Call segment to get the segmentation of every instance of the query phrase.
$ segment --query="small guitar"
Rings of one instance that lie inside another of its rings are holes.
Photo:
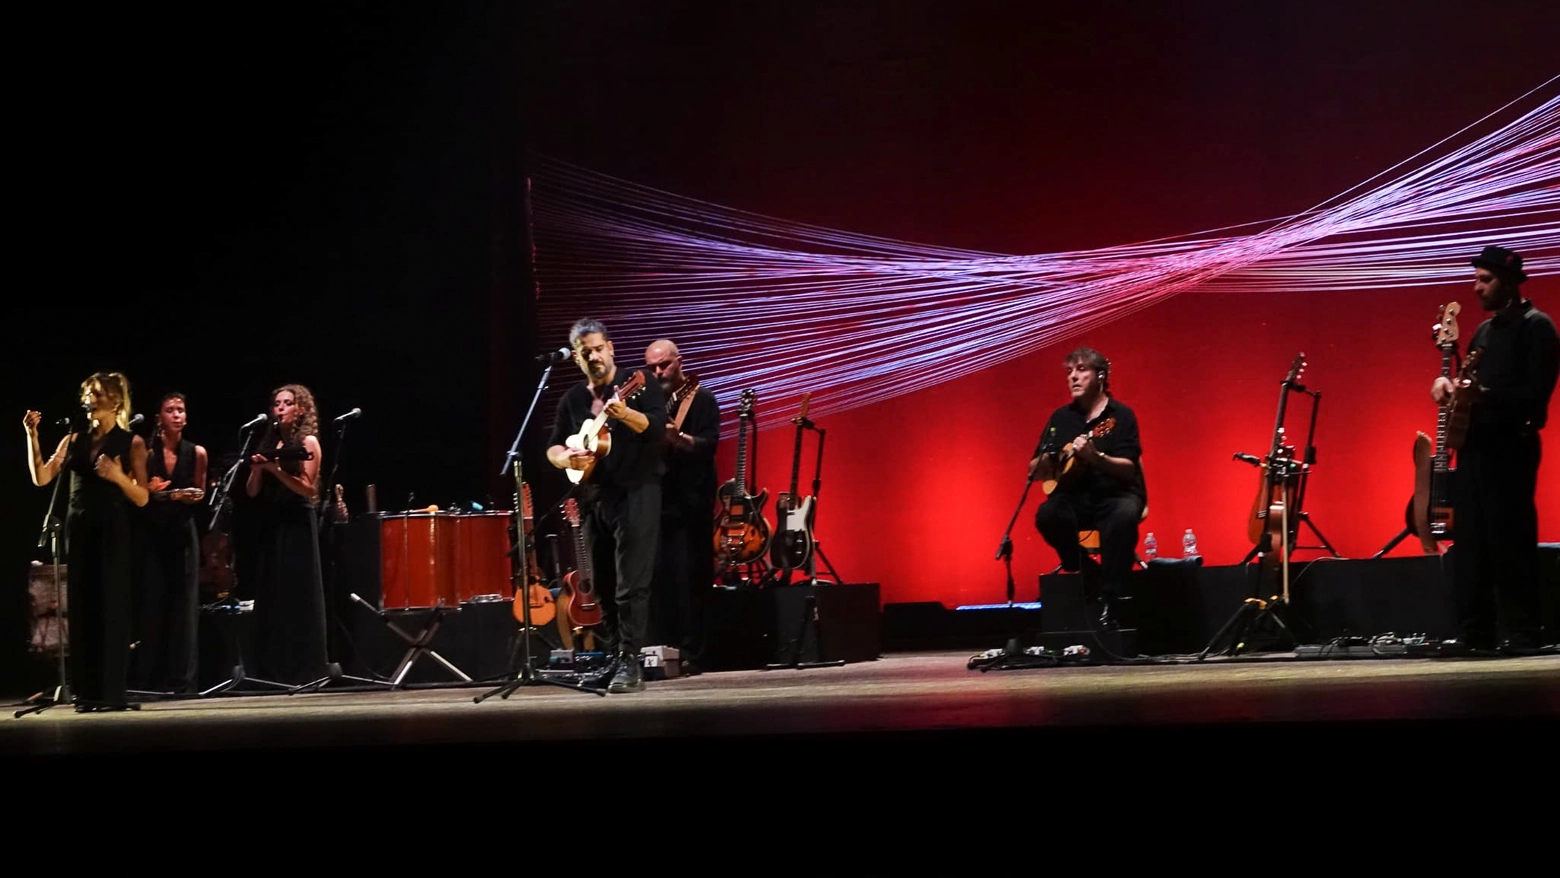
[[[565,585],[570,592],[567,604],[567,612],[572,623],[577,627],[587,627],[599,625],[603,620],[602,609],[597,600],[593,579],[591,561],[581,525],[577,502],[571,498],[564,503],[564,513],[573,535],[575,570],[565,575]]]
[[[330,520],[336,523],[345,523],[349,521],[349,511],[344,498],[344,487],[338,483],[333,488],[333,499],[330,509]]]
[[[794,420],[797,426],[791,478],[788,492],[778,495],[776,510],[780,531],[771,548],[771,558],[773,565],[787,571],[805,567],[810,559],[814,548],[813,528],[815,516],[815,496],[799,496],[799,479],[803,434],[808,422],[806,417],[810,400],[810,393],[803,395],[798,415]]]
[[[740,395],[738,443],[735,477],[719,487],[717,496],[721,505],[714,536],[716,559],[723,568],[752,563],[764,555],[770,541],[771,529],[762,512],[768,493],[767,489],[754,495],[748,482],[748,460],[747,425],[753,420],[756,392],[749,388]]]
[[[515,589],[516,597],[513,602],[512,609],[515,619],[523,625],[526,621],[527,604],[529,608],[529,621],[533,627],[546,625],[554,620],[556,612],[554,595],[546,586],[536,556],[534,538],[533,509],[529,485],[522,484],[521,498],[523,527],[521,534],[523,562],[517,566],[516,578],[523,576],[527,584],[524,589]]]
[[[1057,456],[1057,469],[1053,478],[1043,480],[1042,487],[1045,494],[1050,495],[1060,486],[1070,484],[1078,478],[1072,474],[1077,460],[1070,442]],[[1099,438],[1107,435],[1114,430],[1116,423],[1114,417],[1104,419],[1090,430],[1088,435],[1092,438]]]
[[[641,391],[645,385],[644,371],[635,371],[629,379],[616,389],[601,411],[583,424],[579,431],[567,438],[566,443],[567,448],[588,450],[598,459],[609,454],[611,445],[610,428],[607,422],[609,417],[606,409],[613,401],[626,401]],[[577,484],[588,479],[597,461],[593,458],[584,469],[567,469],[566,473],[571,482]]]

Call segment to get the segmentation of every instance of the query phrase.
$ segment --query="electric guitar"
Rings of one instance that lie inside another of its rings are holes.
[[[570,593],[567,605],[567,612],[572,623],[577,627],[590,627],[602,623],[602,609],[597,600],[593,578],[591,561],[581,525],[577,503],[571,498],[564,503],[564,513],[573,535],[575,562],[575,570],[565,575],[565,585]]]
[[[762,513],[768,494],[767,488],[754,496],[748,483],[748,459],[747,426],[753,419],[757,393],[750,388],[741,393],[739,405],[738,445],[735,477],[722,485],[716,493],[722,509],[717,518],[714,540],[717,562],[726,567],[751,563],[763,556],[770,542],[771,530]]]
[[[515,589],[516,596],[512,603],[513,617],[522,624],[526,624],[526,605],[529,604],[529,622],[534,627],[546,625],[555,618],[556,610],[554,597],[546,585],[536,558],[534,538],[533,509],[529,485],[522,484],[521,498],[523,527],[521,534],[523,561],[517,567],[523,569],[523,573],[517,571],[516,577],[524,576],[526,583],[525,589]]]
[[[1408,509],[1407,525],[1420,539],[1422,549],[1428,554],[1439,554],[1438,540],[1450,538],[1453,517],[1450,501],[1452,435],[1452,410],[1457,398],[1439,407],[1437,421],[1437,434],[1432,448],[1431,439],[1422,432],[1417,433],[1414,444],[1415,490]],[[1454,301],[1443,306],[1432,330],[1433,341],[1441,352],[1441,375],[1451,380],[1452,365],[1457,353],[1459,304]],[[1461,444],[1466,425],[1466,416],[1459,418],[1457,445]],[[1478,355],[1471,357],[1476,365]]]
[[[794,420],[797,426],[791,478],[788,492],[781,493],[777,499],[776,515],[780,528],[779,537],[772,542],[771,557],[773,565],[787,571],[805,567],[810,559],[814,549],[813,529],[815,514],[815,496],[799,496],[799,475],[804,431],[808,423],[806,416],[811,396],[809,392],[802,397],[798,415]]]
[[[1079,477],[1073,474],[1076,457],[1070,442],[1058,455],[1057,469],[1053,477],[1042,481],[1042,487],[1045,494],[1050,495],[1059,487],[1073,483]],[[1114,430],[1116,423],[1114,417],[1105,419],[1090,430],[1088,435],[1092,438],[1101,438]]]
[[[611,442],[607,408],[613,401],[626,401],[641,391],[645,385],[644,371],[636,371],[629,379],[617,388],[599,413],[586,421],[579,431],[567,438],[566,446],[571,449],[589,450],[595,457],[582,469],[567,469],[566,473],[572,483],[577,484],[589,478],[599,458],[605,456],[610,452]]]

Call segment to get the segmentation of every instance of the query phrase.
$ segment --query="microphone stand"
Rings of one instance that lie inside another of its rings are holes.
[[[38,693],[25,700],[30,706],[15,712],[15,718],[42,711],[54,706],[71,703],[72,697],[68,676],[67,657],[66,600],[61,572],[60,551],[60,539],[63,523],[55,513],[61,483],[70,476],[63,464],[55,478],[50,501],[42,526],[37,544],[38,549],[48,546],[52,562],[55,596],[54,616],[57,635],[58,666],[57,671],[57,684],[52,693]],[[63,460],[68,462],[74,442],[74,438]]]
[[[515,587],[514,600],[522,604],[521,652],[523,656],[520,669],[514,680],[476,696],[473,702],[479,704],[494,694],[506,699],[521,686],[542,684],[556,686],[605,697],[607,690],[547,677],[533,666],[531,644],[533,627],[526,577],[528,572],[522,554],[520,562],[512,565],[512,577]],[[554,367],[555,363],[549,358],[521,424],[507,453],[500,475],[512,470],[515,483],[515,498],[521,497],[524,493],[521,446],[522,440],[537,403]]]

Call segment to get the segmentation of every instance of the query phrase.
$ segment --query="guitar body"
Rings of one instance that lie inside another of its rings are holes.
[[[578,569],[565,575],[565,584],[568,590],[567,611],[570,620],[575,627],[592,627],[601,623],[603,619],[601,606],[595,597],[594,586],[582,577]]]
[[[1431,438],[1423,432],[1418,432],[1414,441],[1413,454],[1415,469],[1415,488],[1407,513],[1406,525],[1419,539],[1424,552],[1428,554],[1439,554],[1439,547],[1431,526],[1432,484],[1435,464]]]
[[[1054,478],[1042,480],[1042,489],[1046,495],[1050,495],[1059,488],[1067,488],[1082,478],[1087,467],[1077,466],[1077,460],[1070,443],[1058,457],[1057,470]],[[1108,435],[1116,425],[1114,417],[1104,420],[1091,429],[1089,434],[1092,439]]]
[[[715,528],[714,543],[717,562],[723,565],[736,565],[752,563],[762,557],[769,545],[771,533],[769,525],[762,513],[768,494],[767,488],[754,496],[748,494],[734,479],[722,485],[717,494],[722,508]]]
[[[771,547],[771,561],[774,566],[792,570],[806,568],[814,550],[813,526],[815,513],[815,498],[811,496],[797,499],[792,494],[781,494],[777,502],[777,515],[782,524],[779,536],[773,540]]]
[[[611,449],[610,427],[606,407],[615,401],[627,401],[641,391],[645,385],[644,371],[635,371],[632,376],[614,391],[612,398],[603,404],[601,411],[584,422],[579,431],[566,438],[565,446],[574,450],[587,450],[594,456],[583,469],[569,469],[565,471],[571,483],[578,484],[588,479],[596,464],[596,460],[607,455]]]

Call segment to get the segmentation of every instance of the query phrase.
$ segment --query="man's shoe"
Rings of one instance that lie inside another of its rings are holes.
[[[1102,609],[1098,619],[1098,628],[1103,629],[1119,629],[1119,620],[1114,599],[1109,597],[1101,599]]]
[[[612,677],[608,687],[608,692],[618,694],[643,691],[645,687],[642,668],[638,656],[623,652],[619,657],[618,666]]]

